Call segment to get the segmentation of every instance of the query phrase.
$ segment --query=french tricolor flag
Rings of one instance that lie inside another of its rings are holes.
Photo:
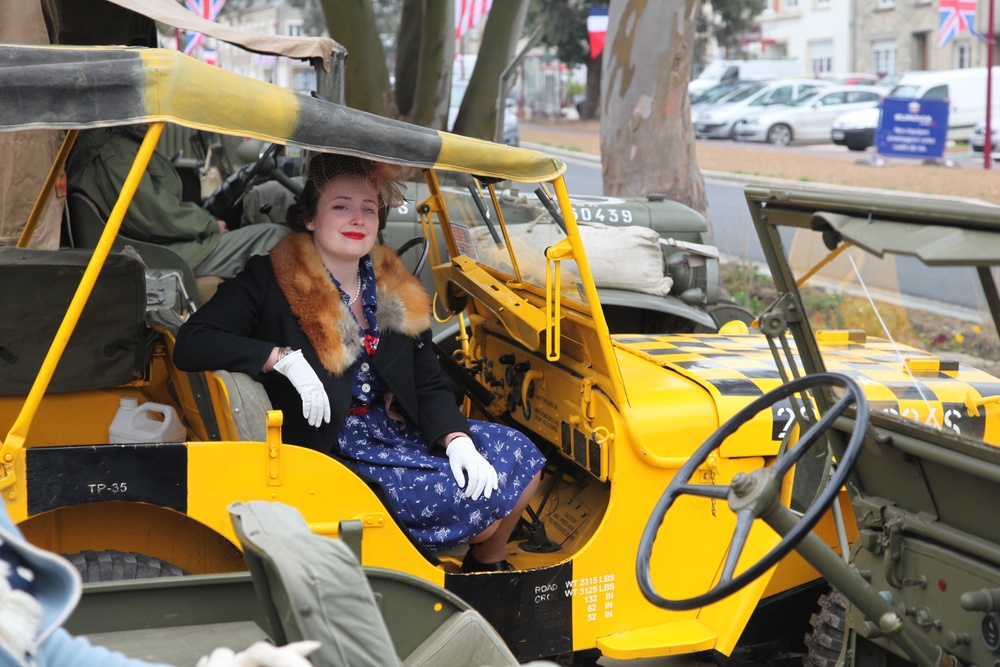
[[[587,28],[590,46],[590,56],[592,60],[597,58],[604,48],[608,24],[608,10],[607,6],[591,6],[587,20]]]

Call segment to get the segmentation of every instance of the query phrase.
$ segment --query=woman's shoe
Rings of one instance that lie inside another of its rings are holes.
[[[483,563],[477,560],[472,554],[471,548],[466,554],[462,562],[461,571],[464,573],[487,572],[497,572],[512,571],[515,569],[505,558],[495,563]]]

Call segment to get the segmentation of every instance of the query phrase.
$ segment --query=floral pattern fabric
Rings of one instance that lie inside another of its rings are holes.
[[[417,541],[432,551],[448,549],[468,541],[511,512],[528,484],[545,463],[544,456],[528,438],[515,429],[494,423],[469,420],[469,430],[476,449],[497,469],[499,486],[488,500],[483,496],[474,501],[465,497],[463,489],[457,484],[443,449],[429,444],[418,427],[408,423],[386,403],[386,388],[369,363],[366,354],[354,365],[353,404],[369,406],[367,413],[349,414],[338,437],[337,450],[340,457],[360,475],[380,485],[385,491],[398,517]],[[375,322],[375,282],[371,262],[367,256],[361,260],[362,294],[364,311],[369,322]],[[372,327],[366,331],[359,328],[359,335],[379,335]]]

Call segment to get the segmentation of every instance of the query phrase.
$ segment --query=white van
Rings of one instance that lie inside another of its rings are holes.
[[[689,94],[693,97],[718,84],[736,81],[744,81],[761,80],[782,77],[801,76],[803,71],[800,62],[795,59],[755,59],[753,60],[716,60],[711,63],[694,79],[689,82],[688,89]]]
[[[954,140],[968,140],[971,136],[974,126],[985,118],[986,112],[987,71],[985,67],[949,70],[920,72],[905,75],[889,93],[888,97],[912,99],[943,99],[949,101],[949,129],[948,138]],[[993,106],[1000,100],[1000,66],[993,68]]]

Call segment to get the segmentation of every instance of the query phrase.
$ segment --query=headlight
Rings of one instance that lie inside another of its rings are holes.
[[[715,120],[714,114],[710,113],[702,113],[697,119],[698,121],[703,122],[711,122]]]
[[[847,130],[868,129],[869,127],[867,124],[858,122],[845,122],[843,123],[834,123],[833,129],[842,130]]]

